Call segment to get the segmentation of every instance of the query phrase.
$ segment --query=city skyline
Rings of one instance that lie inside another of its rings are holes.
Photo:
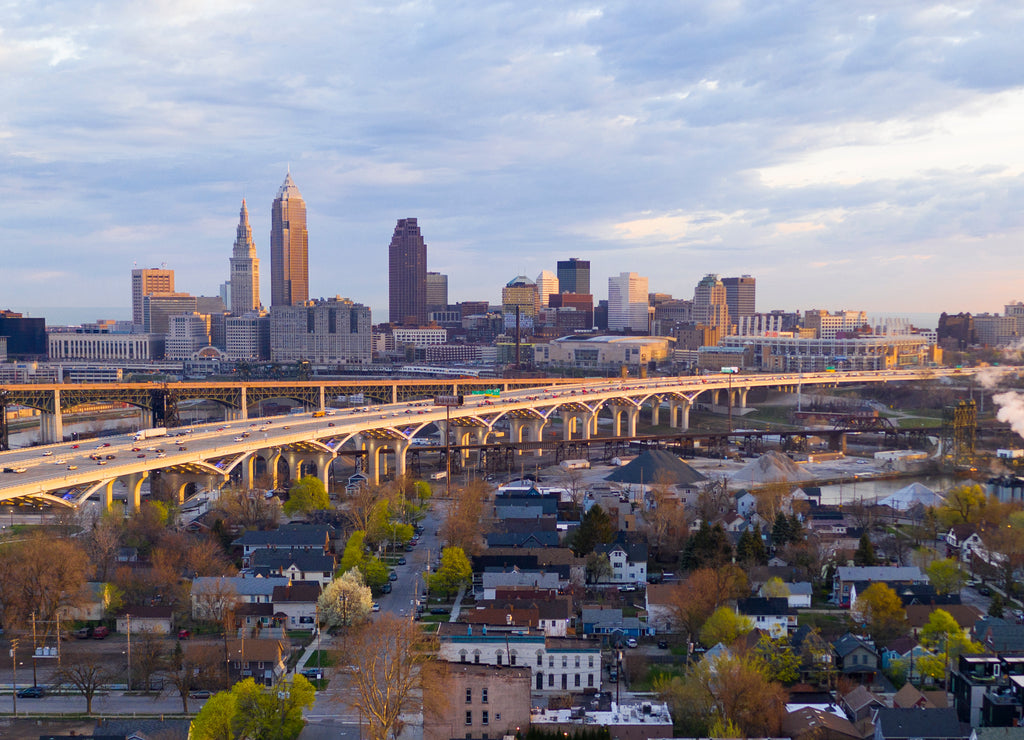
[[[270,222],[269,199],[289,161],[306,194],[314,257],[309,296],[345,294],[385,315],[388,285],[381,251],[396,218],[415,213],[431,238],[431,269],[449,276],[450,301],[495,298],[508,277],[551,269],[555,254],[591,260],[594,286],[625,270],[651,276],[651,289],[684,298],[703,274],[756,275],[761,308],[861,308],[873,313],[993,312],[1024,295],[1016,256],[1024,228],[1017,204],[1023,165],[1018,124],[1024,97],[1019,45],[1022,17],[995,3],[957,9],[912,4],[755,6],[651,2],[641,10],[599,3],[521,4],[511,16],[493,7],[364,3],[334,9],[212,6],[133,6],[92,15],[73,5],[47,8],[16,2],[3,27],[8,52],[0,61],[6,82],[0,142],[6,173],[0,231],[11,245],[3,303],[14,309],[50,306],[107,307],[131,268],[167,263],[192,293],[213,295],[226,276],[212,268],[246,196],[259,246]],[[389,43],[396,27],[417,29],[400,49]]]

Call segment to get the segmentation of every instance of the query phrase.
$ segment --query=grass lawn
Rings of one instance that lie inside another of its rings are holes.
[[[318,651],[313,651],[310,656],[305,665],[306,668],[325,667],[330,667],[335,665],[335,661],[332,655],[328,651],[320,650]]]
[[[829,639],[840,636],[849,630],[850,622],[849,614],[845,611],[838,611],[831,613],[814,613],[800,612],[798,622],[801,626],[805,625],[818,628],[825,639]]]

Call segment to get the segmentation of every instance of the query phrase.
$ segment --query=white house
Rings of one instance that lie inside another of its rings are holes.
[[[597,552],[603,552],[607,554],[612,570],[612,583],[642,585],[646,583],[647,575],[647,562],[648,556],[647,545],[642,543],[613,543],[599,548]]]

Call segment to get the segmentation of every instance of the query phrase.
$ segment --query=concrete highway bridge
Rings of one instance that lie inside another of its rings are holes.
[[[261,467],[276,486],[282,460],[291,478],[314,473],[326,483],[331,462],[341,453],[360,451],[369,480],[378,482],[391,462],[395,475],[405,474],[407,454],[419,435],[432,423],[457,446],[485,445],[499,423],[507,426],[511,443],[541,442],[545,428],[559,418],[562,440],[588,440],[596,434],[599,416],[610,420],[613,436],[635,437],[640,413],[647,413],[653,425],[665,423],[684,432],[689,426],[689,411],[701,396],[705,403],[743,409],[751,388],[763,387],[799,393],[806,386],[916,381],[971,374],[972,370],[939,368],[864,372],[752,374],[723,374],[643,379],[580,379],[418,380],[371,382],[273,382],[0,386],[0,402],[39,408],[46,445],[0,452],[0,502],[30,499],[74,508],[97,493],[109,508],[116,483],[125,486],[129,511],[138,508],[142,484],[153,471],[182,498],[189,483],[215,489],[236,476],[249,486]],[[225,422],[169,429],[169,435],[138,441],[130,434],[82,442],[61,442],[62,415],[67,409],[90,403],[124,402],[151,412],[154,427],[174,423],[178,401],[210,399],[225,408]],[[262,400],[291,399],[307,410],[302,414],[249,418]],[[339,397],[362,397],[364,406],[334,409],[330,406]],[[464,404],[456,407],[436,406],[435,397],[463,395]],[[500,391],[498,395],[480,395],[483,390]]]

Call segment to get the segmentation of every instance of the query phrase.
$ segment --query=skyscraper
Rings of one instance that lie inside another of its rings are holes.
[[[536,281],[541,310],[548,308],[549,302],[549,297],[560,293],[558,279],[555,274],[548,270],[542,270],[537,277]]]
[[[421,326],[427,324],[426,295],[427,287],[426,246],[415,218],[398,219],[389,248],[389,323],[402,325]]]
[[[614,331],[632,330],[646,332],[648,328],[649,314],[648,287],[648,279],[632,272],[623,272],[617,277],[609,277],[608,322],[608,329]]]
[[[756,290],[756,279],[748,274],[740,277],[725,277],[722,281],[726,289],[726,300],[728,307],[730,319],[733,323],[738,322],[739,318],[745,316],[753,316],[756,312],[755,304]]]
[[[145,321],[144,314],[144,297],[158,293],[174,293],[174,271],[169,269],[149,268],[151,269],[132,269],[132,300],[133,324],[142,327]]]
[[[443,311],[447,310],[448,300],[448,276],[435,272],[426,272],[426,302],[428,312]]]
[[[308,236],[306,224],[306,205],[289,172],[272,205],[271,253],[271,305],[302,305],[308,300]]]
[[[695,322],[714,327],[727,327],[729,323],[729,315],[726,290],[725,286],[717,274],[708,274],[696,285],[693,302],[693,317]]]
[[[576,258],[558,262],[556,267],[560,293],[567,292],[585,294],[590,293],[590,262],[586,260],[580,260]]]
[[[230,310],[233,315],[240,316],[260,307],[259,286],[259,262],[249,222],[246,203],[243,198],[232,256],[230,260]]]

